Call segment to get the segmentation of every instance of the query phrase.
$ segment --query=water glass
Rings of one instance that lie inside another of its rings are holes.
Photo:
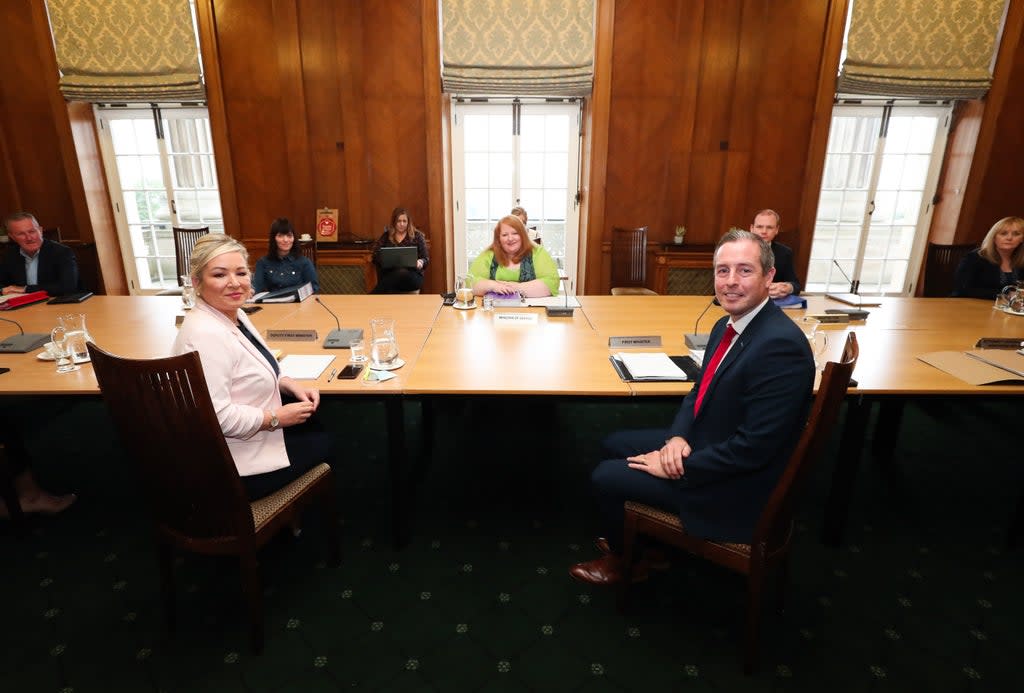
[[[365,363],[368,359],[365,349],[365,343],[363,339],[355,339],[350,342],[350,362],[358,364]]]
[[[90,361],[87,344],[91,339],[86,326],[86,316],[80,313],[63,315],[58,318],[58,324],[65,330],[65,342],[67,350],[75,363],[82,363]]]
[[[196,293],[195,288],[193,285],[191,276],[187,275],[181,275],[182,287],[182,300],[184,309],[188,310],[194,308],[196,300]]]
[[[72,372],[80,369],[80,366],[75,364],[71,356],[67,341],[68,332],[63,326],[57,326],[51,332],[52,353],[56,355],[56,369],[57,373],[63,373]]]
[[[371,347],[370,352],[371,368],[388,368],[394,365],[399,354],[395,333],[395,320],[388,318],[375,318],[370,321],[371,333]]]
[[[494,307],[494,301],[493,297],[489,295],[485,295],[482,300],[482,307],[484,311],[492,311]]]

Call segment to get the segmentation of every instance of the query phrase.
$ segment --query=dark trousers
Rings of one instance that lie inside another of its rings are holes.
[[[421,289],[424,279],[423,274],[417,270],[402,268],[395,268],[388,270],[380,270],[378,276],[378,283],[370,293],[377,294],[384,294],[405,293]]]
[[[681,501],[678,480],[662,479],[653,476],[644,471],[630,468],[625,458],[657,450],[664,446],[668,433],[666,429],[636,429],[616,432],[608,436],[602,443],[607,458],[596,467],[591,476],[592,487],[601,517],[602,530],[611,548],[617,552],[621,551],[624,519],[624,505],[626,501],[636,501],[674,513],[678,513]]]
[[[315,415],[302,424],[283,429],[285,444],[289,462],[288,467],[262,474],[241,477],[243,484],[250,501],[265,497],[287,485],[321,463],[330,460],[332,438]]]

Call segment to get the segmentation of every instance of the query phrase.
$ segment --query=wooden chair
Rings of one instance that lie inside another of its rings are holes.
[[[859,354],[859,349],[855,334],[851,332],[847,337],[841,362],[827,362],[804,431],[757,523],[751,544],[724,543],[706,540],[687,534],[677,514],[634,502],[625,503],[623,559],[631,574],[637,534],[648,535],[659,541],[682,549],[747,576],[748,606],[743,660],[745,673],[752,673],[755,666],[759,636],[762,594],[769,573],[776,569],[779,573],[778,599],[781,606],[792,536],[795,499],[815,460],[820,456],[836,420]],[[620,591],[620,605],[625,605],[632,576],[627,574]]]
[[[44,239],[59,243],[63,242],[62,241],[62,236],[61,232],[60,227],[51,227],[43,229],[43,235]]]
[[[334,497],[333,475],[328,464],[320,464],[284,488],[250,504],[215,414],[197,352],[154,360],[137,360],[115,357],[91,343],[87,346],[101,391],[128,452],[139,465],[144,494],[155,525],[161,572],[161,587],[168,630],[175,631],[175,598],[173,584],[173,548],[209,555],[234,555],[240,557],[243,591],[246,598],[252,649],[259,654],[263,647],[262,592],[255,552],[280,530],[289,526],[314,499],[322,502],[326,516],[331,564],[336,564],[340,558]]]
[[[612,232],[611,261],[611,295],[656,295],[656,292],[646,288],[647,248],[647,237],[648,227],[644,226],[636,228],[613,227]]]
[[[209,227],[189,228],[172,227],[172,231],[175,250],[177,275],[178,285],[181,286],[181,276],[188,274],[189,268],[189,261],[191,253],[195,245],[199,238],[209,233]]]
[[[299,250],[302,255],[310,260],[314,267],[317,268],[317,245],[315,241],[300,241],[296,239],[295,242],[299,244]]]
[[[929,243],[927,251],[922,297],[947,297],[951,295],[954,287],[954,273],[961,260],[967,253],[976,248],[976,244],[945,245]]]

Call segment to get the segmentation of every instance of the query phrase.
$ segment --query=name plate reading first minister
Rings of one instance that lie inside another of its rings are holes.
[[[660,336],[654,335],[652,336],[615,336],[609,337],[609,347],[614,349],[644,347],[662,347],[662,341]]]
[[[269,341],[315,341],[319,338],[316,330],[277,329],[276,329],[267,329],[265,338]]]

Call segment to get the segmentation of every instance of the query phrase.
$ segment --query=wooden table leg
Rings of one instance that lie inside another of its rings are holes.
[[[402,548],[409,542],[410,532],[410,522],[409,505],[411,501],[408,458],[404,420],[404,396],[390,396],[385,398],[386,420],[389,449],[389,472],[392,490],[392,526],[393,544],[396,549]]]

